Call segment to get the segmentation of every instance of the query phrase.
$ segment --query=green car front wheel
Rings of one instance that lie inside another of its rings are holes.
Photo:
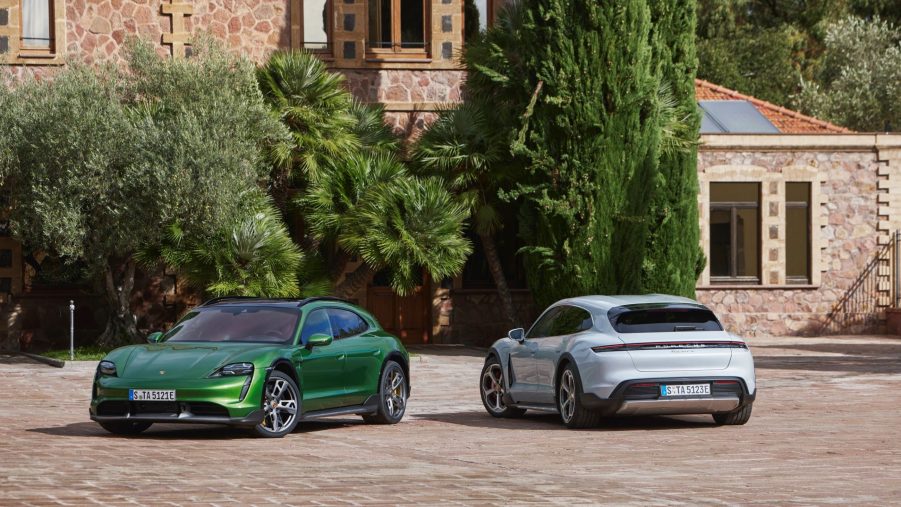
[[[291,433],[297,425],[301,399],[298,387],[291,377],[279,371],[272,371],[265,385],[262,404],[264,413],[263,421],[253,428],[254,433],[262,437],[279,438]]]

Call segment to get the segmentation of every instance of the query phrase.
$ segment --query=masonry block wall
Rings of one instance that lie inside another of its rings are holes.
[[[77,61],[92,64],[103,61],[120,61],[123,44],[128,37],[137,36],[156,43],[160,54],[182,57],[190,54],[190,40],[204,32],[221,41],[230,49],[258,62],[275,50],[303,47],[303,0],[53,0],[51,41],[47,50],[33,51],[22,46],[21,0],[0,0],[0,64],[7,64],[0,71],[19,76],[27,74],[47,75],[67,61]],[[398,133],[409,136],[421,130],[442,104],[461,101],[461,86],[465,78],[457,60],[463,44],[463,0],[426,0],[425,46],[417,51],[380,51],[370,47],[367,31],[369,10],[367,0],[332,0],[327,11],[330,39],[328,47],[315,50],[331,68],[347,75],[348,88],[363,101],[382,104],[386,111],[386,120]]]
[[[901,200],[901,171],[888,170],[898,162],[893,146],[901,143],[901,136],[845,135],[837,136],[705,136],[705,145],[699,153],[699,206],[702,246],[710,257],[710,184],[717,182],[759,182],[761,186],[760,219],[760,283],[744,285],[711,283],[709,264],[702,274],[697,289],[698,299],[714,309],[730,330],[747,335],[806,335],[833,332],[885,332],[885,308],[890,304],[891,288],[887,282],[889,255],[878,256],[887,240],[887,230],[898,225],[901,214],[889,214],[885,203]],[[785,186],[786,182],[811,182],[811,270],[809,284],[789,284],[786,278]],[[852,312],[851,326],[835,329],[829,315]]]

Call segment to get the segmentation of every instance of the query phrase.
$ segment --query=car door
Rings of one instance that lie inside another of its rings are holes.
[[[315,334],[325,334],[334,336],[327,309],[318,308],[305,315],[301,333],[301,342],[299,346],[301,387],[304,412],[314,411],[338,407],[344,403],[345,393],[343,377],[346,355],[340,343],[334,342],[326,346],[310,348],[306,346],[309,337]]]
[[[546,336],[536,338],[537,348],[534,361],[536,373],[536,401],[542,403],[554,403],[556,366],[561,355],[567,350],[569,342],[578,334],[592,328],[593,324],[591,313],[579,307],[564,305],[560,309],[546,331]]]
[[[553,307],[540,316],[526,334],[524,341],[514,344],[510,352],[510,358],[512,374],[512,379],[510,393],[517,402],[537,402],[537,373],[535,361],[540,339],[544,337],[552,325],[556,315],[559,311],[559,307]]]
[[[344,352],[346,356],[344,364],[344,386],[345,392],[344,405],[356,405],[364,403],[369,396],[377,393],[381,367],[380,358],[380,346],[381,338],[371,331],[371,326],[358,314],[348,309],[330,308],[328,310],[333,335],[336,343]]]

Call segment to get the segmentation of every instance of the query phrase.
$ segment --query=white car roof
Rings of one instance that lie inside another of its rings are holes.
[[[601,312],[605,312],[615,307],[626,305],[656,303],[676,303],[700,305],[697,301],[688,298],[677,296],[661,294],[647,294],[645,295],[619,295],[613,296],[595,295],[581,296],[572,298],[564,299],[555,303],[555,306],[561,304],[571,304],[594,310]]]

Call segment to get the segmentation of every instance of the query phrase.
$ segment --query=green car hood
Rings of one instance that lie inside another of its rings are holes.
[[[120,378],[146,379],[158,379],[163,370],[167,378],[180,379],[197,379],[206,377],[222,366],[237,362],[250,362],[280,347],[256,343],[163,343],[159,344],[136,345],[119,349],[107,358],[115,363]]]

